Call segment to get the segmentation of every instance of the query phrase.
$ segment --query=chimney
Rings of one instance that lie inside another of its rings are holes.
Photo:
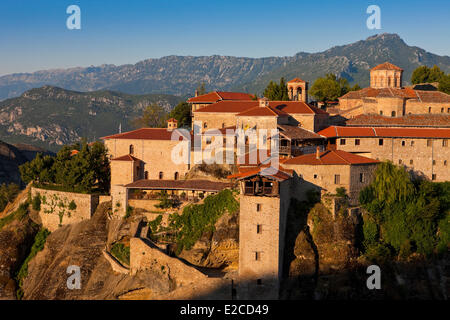
[[[168,127],[166,128],[170,131],[171,131],[177,128],[177,120],[173,118],[171,118],[167,121]]]
[[[316,151],[316,159],[320,159],[320,148],[321,147],[317,146]]]
[[[195,90],[195,97],[199,96],[198,95],[198,90]]]
[[[264,97],[260,99],[259,100],[259,106],[262,107],[267,107],[269,105],[269,101],[268,98]]]

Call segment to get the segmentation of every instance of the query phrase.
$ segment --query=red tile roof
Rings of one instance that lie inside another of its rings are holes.
[[[307,82],[297,77],[287,82],[288,83],[292,83],[303,82]]]
[[[414,90],[410,88],[375,88],[367,87],[369,88],[364,88],[360,90],[355,91],[351,91],[347,93],[338,99],[356,99],[371,98],[388,97],[393,98],[391,97],[398,98],[418,98],[417,93],[416,95],[417,90]]]
[[[403,69],[388,62],[387,62],[380,64],[372,68],[371,70],[394,70],[403,71]]]
[[[194,112],[195,113],[239,113],[247,110],[259,105],[258,101],[246,100],[248,101],[220,101],[204,107]]]
[[[188,99],[188,102],[193,103],[214,103],[223,100],[250,100],[254,98],[254,96],[246,93],[234,92],[228,92],[214,91],[209,93]]]
[[[179,138],[183,136],[187,139],[191,138],[191,136],[186,136],[185,131],[178,129],[173,130],[169,130],[166,128],[143,128],[123,133],[102,137],[101,139],[132,139],[155,140],[172,140],[172,135],[173,133],[175,138],[176,136],[177,133]]]
[[[281,116],[279,117],[285,116],[283,117],[288,116],[288,114],[276,108],[269,106],[260,107],[259,105],[250,109],[237,114],[237,116],[269,116],[276,117]]]
[[[225,182],[220,182],[205,180],[144,180],[139,180],[124,186],[128,188],[151,189],[192,190],[215,192],[220,191],[224,189],[232,186],[232,184]]]
[[[283,162],[283,164],[296,165],[344,165],[365,164],[378,163],[379,161],[340,150],[327,150],[320,153],[319,159],[318,160],[315,153],[311,154],[307,154],[292,158],[287,160]]]
[[[239,113],[244,112],[253,108],[259,107],[259,102],[254,100],[248,100],[244,101],[220,101],[216,103],[204,107],[194,112],[207,113]],[[301,101],[269,101],[269,106],[271,107],[289,114],[328,114],[323,110],[305,103]]]
[[[450,115],[446,114],[410,114],[400,117],[389,117],[376,114],[361,114],[345,121],[347,126],[378,126],[401,127],[450,127]]]
[[[267,176],[279,181],[283,181],[291,178],[292,177],[291,170],[288,170],[281,167],[278,169],[271,167],[258,167],[258,168],[247,170],[243,170],[236,174],[231,175],[226,178],[231,179],[238,179],[238,180],[251,177],[256,175],[260,175]]]
[[[141,160],[133,156],[128,154],[129,155],[126,155],[112,159],[110,160],[113,161],[141,161]]]
[[[410,128],[388,127],[345,127],[331,126],[317,133],[328,138],[337,137],[394,137],[417,138],[450,138],[450,128]]]

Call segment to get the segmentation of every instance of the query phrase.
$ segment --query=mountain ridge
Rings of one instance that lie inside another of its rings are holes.
[[[423,64],[430,66],[436,64],[445,72],[450,72],[450,57],[437,55],[415,46],[409,46],[396,34],[382,33],[348,44],[335,46],[323,51],[314,53],[300,52],[292,56],[254,58],[217,55],[205,56],[186,56],[172,55],[159,58],[146,59],[133,64],[116,65],[112,64],[103,64],[99,66],[79,67],[36,71],[32,73],[20,73],[0,76],[0,100],[17,96],[29,89],[46,85],[58,86],[70,90],[87,91],[110,90],[133,94],[162,93],[177,95],[191,94],[200,83],[204,82],[208,90],[235,90],[261,93],[269,80],[279,80],[280,76],[289,77],[300,76],[311,83],[318,77],[330,72],[347,78],[353,83],[359,83],[362,87],[368,84],[368,70],[377,64],[388,61],[401,66],[405,71],[404,79],[408,82],[413,70]]]

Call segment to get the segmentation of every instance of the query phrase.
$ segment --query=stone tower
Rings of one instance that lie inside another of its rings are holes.
[[[305,81],[299,78],[295,78],[287,83],[289,98],[292,101],[302,101],[306,103],[308,102],[308,82]]]
[[[240,184],[239,249],[239,280],[237,294],[238,299],[278,299],[282,272],[285,233],[287,216],[290,200],[290,175],[281,171],[273,174],[266,174],[263,170],[258,173],[245,173],[236,174]]]
[[[370,88],[402,88],[402,77],[403,69],[400,68],[388,62],[379,65],[371,69],[370,74]]]

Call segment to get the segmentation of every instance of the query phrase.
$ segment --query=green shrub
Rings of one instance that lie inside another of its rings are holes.
[[[133,211],[133,208],[132,207],[128,205],[126,209],[126,213],[124,217],[124,219],[126,219],[130,217]]]
[[[390,249],[387,245],[380,243],[379,244],[375,244],[368,247],[365,254],[366,258],[370,261],[379,264],[383,264],[389,261],[392,257],[392,253]]]
[[[121,262],[126,265],[130,265],[130,247],[125,245],[121,243],[114,243],[111,248],[111,254]]]
[[[32,202],[32,206],[33,210],[40,211],[41,205],[41,198],[39,193],[38,193],[33,197]]]
[[[149,222],[148,223],[148,224],[150,228],[152,233],[157,233],[161,225],[162,219],[162,215],[158,215],[155,219]]]
[[[69,204],[68,209],[71,210],[76,210],[77,206],[75,202],[74,201],[73,199]]]
[[[347,198],[347,192],[345,188],[343,187],[338,187],[340,188],[336,188],[336,196],[345,198],[346,196]]]
[[[4,226],[8,224],[14,220],[20,220],[24,218],[28,213],[28,206],[29,206],[28,202],[24,202],[26,203],[22,203],[16,211],[10,214],[5,217],[0,219],[0,229]]]
[[[28,265],[31,260],[39,251],[43,250],[45,243],[47,238],[50,233],[46,228],[42,228],[36,235],[32,246],[30,252],[17,273],[15,277],[18,285],[18,289],[16,293],[19,300],[23,297],[23,290],[22,288],[23,284],[23,280],[27,277],[28,273]]]
[[[170,223],[169,227],[178,232],[177,235],[177,253],[180,253],[184,249],[189,250],[202,235],[205,232],[214,231],[214,226],[218,219],[226,212],[233,213],[239,210],[239,202],[235,199],[232,191],[226,188],[217,194],[206,197],[203,204],[192,204],[185,207],[182,214],[180,215],[176,213],[170,216]]]

